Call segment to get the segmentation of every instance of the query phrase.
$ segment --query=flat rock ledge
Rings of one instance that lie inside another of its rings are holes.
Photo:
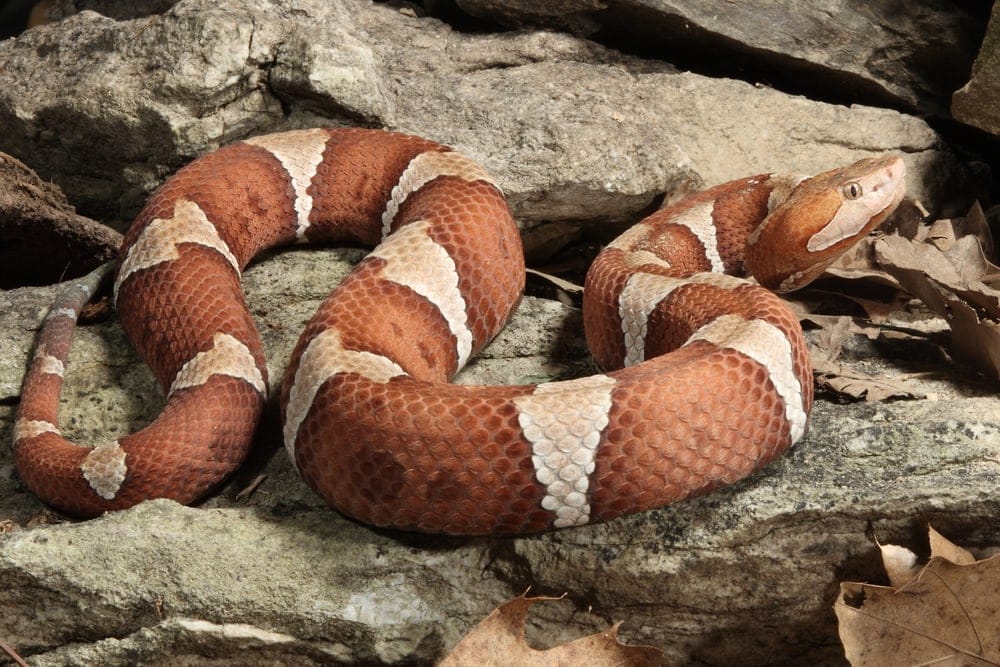
[[[158,500],[92,521],[22,528],[44,510],[15,480],[9,447],[0,449],[0,518],[15,530],[0,539],[0,629],[33,665],[238,662],[242,664],[425,664],[438,659],[496,605],[525,591],[567,596],[564,601],[535,607],[528,635],[548,646],[623,621],[623,640],[659,646],[673,664],[837,664],[841,657],[831,606],[841,579],[879,579],[873,538],[912,544],[927,523],[972,545],[996,544],[1000,445],[1000,400],[953,367],[925,368],[936,378],[915,385],[929,400],[876,404],[816,404],[809,434],[789,455],[740,484],[694,500],[609,523],[523,538],[440,538],[369,529],[326,509],[297,477],[280,445],[272,404],[254,459],[221,492],[196,509]],[[66,433],[82,442],[101,442],[145,423],[158,409],[152,377],[131,355],[116,324],[108,322],[79,330],[68,375],[63,417]],[[248,269],[245,283],[277,377],[307,316],[361,253],[355,250],[295,250],[280,253]],[[466,382],[515,382],[588,373],[578,311],[549,300],[527,298],[511,325],[459,379]],[[19,347],[13,358],[25,359],[37,324],[56,288],[8,291],[0,327]],[[13,406],[0,406],[0,438],[9,443]],[[913,371],[884,361],[877,372],[901,375]],[[236,495],[260,475],[265,477],[253,493]],[[293,283],[303,296],[293,302],[286,293]]]

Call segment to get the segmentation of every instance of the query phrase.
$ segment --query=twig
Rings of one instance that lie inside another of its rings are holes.
[[[265,474],[261,474],[251,481],[249,485],[237,493],[235,498],[237,502],[242,502],[250,497],[268,476]]]
[[[9,645],[0,638],[0,649],[4,652],[20,667],[29,667],[28,663],[24,661],[16,651]]]

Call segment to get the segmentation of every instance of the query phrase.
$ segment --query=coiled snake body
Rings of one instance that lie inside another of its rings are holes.
[[[91,516],[159,496],[194,502],[238,467],[247,454],[268,388],[262,345],[241,293],[240,272],[261,249],[296,242],[358,242],[376,247],[333,292],[304,329],[280,394],[285,445],[304,480],[331,505],[362,522],[422,531],[458,533],[519,533],[583,524],[659,506],[740,479],[770,461],[803,436],[813,395],[808,355],[796,317],[773,292],[731,275],[748,269],[762,286],[788,291],[808,282],[893,211],[903,195],[904,167],[898,157],[872,158],[807,179],[764,174],[723,184],[660,210],[629,229],[598,256],[588,274],[584,300],[585,331],[596,362],[609,373],[538,385],[477,387],[451,385],[447,380],[502,328],[521,296],[525,270],[518,232],[501,192],[488,173],[463,155],[421,138],[373,130],[313,129],[262,136],[216,150],[180,170],[153,195],[124,238],[113,294],[124,330],[167,392],[167,405],[155,421],[139,432],[92,449],[75,445],[59,435],[57,416],[62,378],[74,324],[96,281],[85,281],[63,293],[45,321],[25,383],[14,432],[15,461],[20,478],[48,504],[69,514]]]

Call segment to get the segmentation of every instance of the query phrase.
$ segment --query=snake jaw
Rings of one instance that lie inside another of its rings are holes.
[[[802,181],[771,212],[749,239],[745,264],[747,270],[763,285],[780,293],[802,288],[816,278],[850,247],[879,225],[896,209],[905,192],[905,165],[899,156],[889,156],[878,158],[866,158],[848,166],[828,171]],[[788,251],[778,251],[785,246]]]
[[[807,250],[812,253],[820,252],[843,242],[853,243],[886,217],[886,211],[894,210],[904,193],[905,165],[899,157],[885,158],[873,162],[869,171],[841,186],[837,191],[841,199],[840,205],[829,221],[810,237],[806,245]]]

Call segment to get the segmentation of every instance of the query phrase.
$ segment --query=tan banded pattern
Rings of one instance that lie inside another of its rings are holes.
[[[619,313],[625,350],[624,366],[635,365],[645,360],[645,351],[649,317],[659,304],[667,298],[677,289],[689,284],[709,285],[725,289],[734,289],[748,283],[743,280],[729,275],[703,272],[684,278],[677,278],[645,273],[635,273],[629,277],[619,296]]]
[[[635,246],[645,240],[653,232],[653,226],[645,222],[639,222],[626,230],[607,245],[608,248],[614,248],[628,252],[634,252]]]
[[[59,308],[54,308],[48,312],[47,318],[53,319],[61,317],[65,317],[74,321],[77,320],[78,314],[75,308],[61,307]],[[87,290],[85,285],[77,285],[78,288],[82,288],[88,295],[89,299],[89,290]]]
[[[262,394],[267,392],[266,382],[252,354],[246,345],[229,334],[218,332],[214,335],[211,348],[197,354],[185,363],[178,372],[169,389],[168,396],[182,389],[203,385],[212,375],[225,375],[246,381]]]
[[[107,501],[115,498],[127,475],[126,454],[117,440],[94,448],[88,453],[80,467],[82,474],[96,494]]]
[[[449,329],[456,341],[457,366],[456,371],[465,365],[472,351],[473,335],[468,325],[466,303],[459,288],[459,276],[457,266],[445,248],[432,239],[429,234],[431,222],[418,220],[399,228],[387,239],[370,253],[369,257],[378,257],[386,261],[380,275],[383,279],[407,287],[428,300],[435,306],[447,322]]]
[[[679,213],[671,218],[669,222],[686,227],[695,235],[703,246],[705,255],[710,264],[712,271],[721,273],[726,270],[718,248],[717,230],[713,216],[715,200],[693,206]]]
[[[789,423],[792,443],[797,442],[805,432],[807,417],[803,403],[803,389],[794,371],[794,358],[791,345],[783,332],[773,325],[763,320],[747,320],[736,314],[727,314],[719,317],[695,331],[687,342],[706,340],[722,348],[733,349],[749,357],[766,368],[771,381],[784,403],[786,419]]]
[[[594,472],[596,455],[603,431],[608,427],[615,379],[603,375],[595,375],[579,379],[538,385],[533,393],[512,399],[519,411],[518,420],[524,436],[532,446],[532,461],[537,481],[546,488],[546,494],[541,503],[542,507],[556,515],[552,525],[557,528],[586,524],[591,516],[588,494],[590,475]]]
[[[389,234],[398,211],[407,198],[428,183],[442,176],[454,176],[469,181],[484,181],[499,189],[492,176],[484,169],[465,155],[454,151],[439,152],[429,151],[416,156],[407,166],[393,190],[382,217],[382,238],[385,239]]]
[[[294,208],[297,217],[296,224],[296,237],[300,242],[306,240],[306,233],[310,225],[310,215],[313,209],[313,199],[308,189],[323,159],[329,137],[329,133],[321,129],[306,129],[261,136],[247,139],[245,143],[263,148],[271,153],[281,164],[287,173],[295,193]]]
[[[283,433],[284,442],[293,462],[295,462],[295,442],[300,426],[305,419],[319,389],[326,380],[340,373],[355,373],[377,383],[384,383],[397,376],[406,375],[401,367],[386,357],[371,352],[348,350],[343,347],[340,332],[330,327],[316,335],[308,344],[301,356],[288,396]]]
[[[772,188],[769,194],[767,207],[769,214],[786,201],[796,186],[808,178],[803,176],[780,174],[771,174],[768,179],[768,184]],[[746,243],[748,247],[757,244],[766,227],[773,223],[773,219],[769,216],[764,218],[750,234]]]
[[[190,243],[210,248],[219,253],[233,268],[240,275],[239,263],[224,240],[220,237],[216,228],[207,218],[204,212],[195,202],[185,199],[178,199],[175,204],[173,216],[166,219],[154,218],[142,231],[132,246],[128,248],[115,281],[114,290],[114,300],[117,304],[119,290],[124,281],[135,272],[178,259],[178,245]]]
[[[671,264],[666,260],[661,258],[653,252],[644,250],[629,252],[624,259],[625,267],[632,269],[638,269],[644,266],[651,265],[655,265],[667,269],[671,269]]]
[[[48,354],[44,354],[37,358],[38,368],[39,372],[63,377],[65,372],[65,366],[63,361],[52,355]]]
[[[716,273],[672,278],[651,274],[723,269],[743,258],[763,285],[777,284],[798,270],[806,280],[827,263],[829,252],[810,257],[806,246],[840,248],[873,204],[852,203],[838,219],[832,191],[854,202],[862,191],[902,197],[900,158],[865,161],[813,177],[793,191],[794,182],[758,177],[725,183],[660,211],[617,238],[587,277],[584,320],[596,354],[616,362],[623,335],[628,365],[643,362],[651,317],[672,327],[656,340],[671,344],[697,326],[684,352],[619,372],[536,386],[471,387],[442,385],[444,364],[461,363],[508,318],[523,289],[523,260],[515,222],[487,172],[466,157],[421,139],[377,130],[301,130],[250,140],[242,147],[181,170],[151,200],[140,217],[123,250],[115,290],[125,331],[159,378],[174,370],[164,419],[133,436],[86,451],[60,438],[56,421],[59,383],[80,301],[97,283],[97,273],[60,298],[42,329],[14,425],[16,471],[30,488],[62,511],[88,517],[162,495],[193,503],[240,465],[249,450],[267,391],[250,314],[233,286],[243,264],[271,245],[289,241],[293,216],[297,238],[385,239],[305,327],[282,390],[283,441],[307,483],[337,510],[377,525],[432,532],[517,534],[578,525],[670,503],[750,474],[803,435],[813,394],[805,344],[792,312],[762,290],[730,291],[744,282]],[[225,210],[253,191],[263,216]],[[428,368],[434,382],[407,378],[403,366],[419,377]],[[764,219],[764,207],[788,199]]]
[[[41,420],[33,420],[19,419],[15,421],[13,432],[13,440],[15,443],[25,439],[29,439],[45,433],[61,434],[58,427],[50,422]]]

